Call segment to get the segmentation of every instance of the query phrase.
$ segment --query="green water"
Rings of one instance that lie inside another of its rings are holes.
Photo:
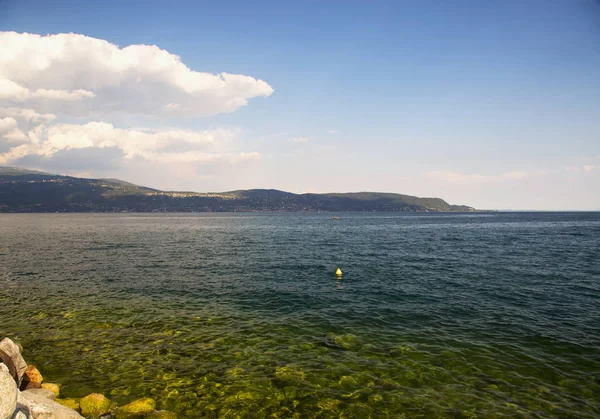
[[[22,343],[27,361],[37,365],[47,381],[61,383],[61,397],[80,397],[97,391],[122,404],[146,395],[157,399],[158,408],[175,411],[182,417],[574,417],[600,417],[600,214],[559,214],[426,215],[348,214],[333,223],[330,214],[278,215],[0,215],[0,333]],[[333,272],[339,264],[345,274],[338,282]]]

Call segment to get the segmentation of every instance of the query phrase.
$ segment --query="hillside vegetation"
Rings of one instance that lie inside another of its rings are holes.
[[[0,166],[0,212],[204,212],[313,211],[350,211],[467,212],[476,211],[472,207],[460,205],[451,205],[439,198],[422,198],[400,194],[368,192],[350,193],[297,194],[271,189],[240,190],[218,193],[206,193],[163,191],[136,185],[116,179],[90,179],[56,175],[28,170]]]

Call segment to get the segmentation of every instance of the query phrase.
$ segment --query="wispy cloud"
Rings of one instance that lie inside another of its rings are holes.
[[[427,174],[428,177],[445,182],[456,184],[477,184],[502,181],[520,181],[533,176],[539,176],[546,173],[543,171],[537,171],[533,172],[523,171],[514,171],[506,172],[496,175],[470,174],[461,173],[449,171],[434,171]]]
[[[587,173],[595,170],[600,169],[600,166],[596,165],[588,164],[584,165],[578,166],[569,166],[565,168],[565,171],[571,173]]]
[[[310,141],[310,137],[294,137],[287,140],[291,143],[306,143]]]

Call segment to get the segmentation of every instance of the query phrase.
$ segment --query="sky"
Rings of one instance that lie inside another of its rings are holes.
[[[0,0],[0,166],[14,166],[85,177],[112,177],[159,189],[210,192],[269,187],[298,193],[375,191],[434,197],[482,209],[544,210],[600,210],[600,0],[308,1],[62,1]]]

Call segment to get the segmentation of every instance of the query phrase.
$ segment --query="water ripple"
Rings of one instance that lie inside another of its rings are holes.
[[[445,417],[599,417],[600,398],[600,214],[567,213],[461,214],[349,214],[333,224],[328,214],[34,215],[0,215],[0,332],[24,344],[27,361],[36,363],[49,381],[61,383],[63,396],[79,397],[100,390],[121,404],[143,396],[156,397],[159,407],[175,411],[185,417]],[[342,265],[344,278],[337,281],[331,273]]]

